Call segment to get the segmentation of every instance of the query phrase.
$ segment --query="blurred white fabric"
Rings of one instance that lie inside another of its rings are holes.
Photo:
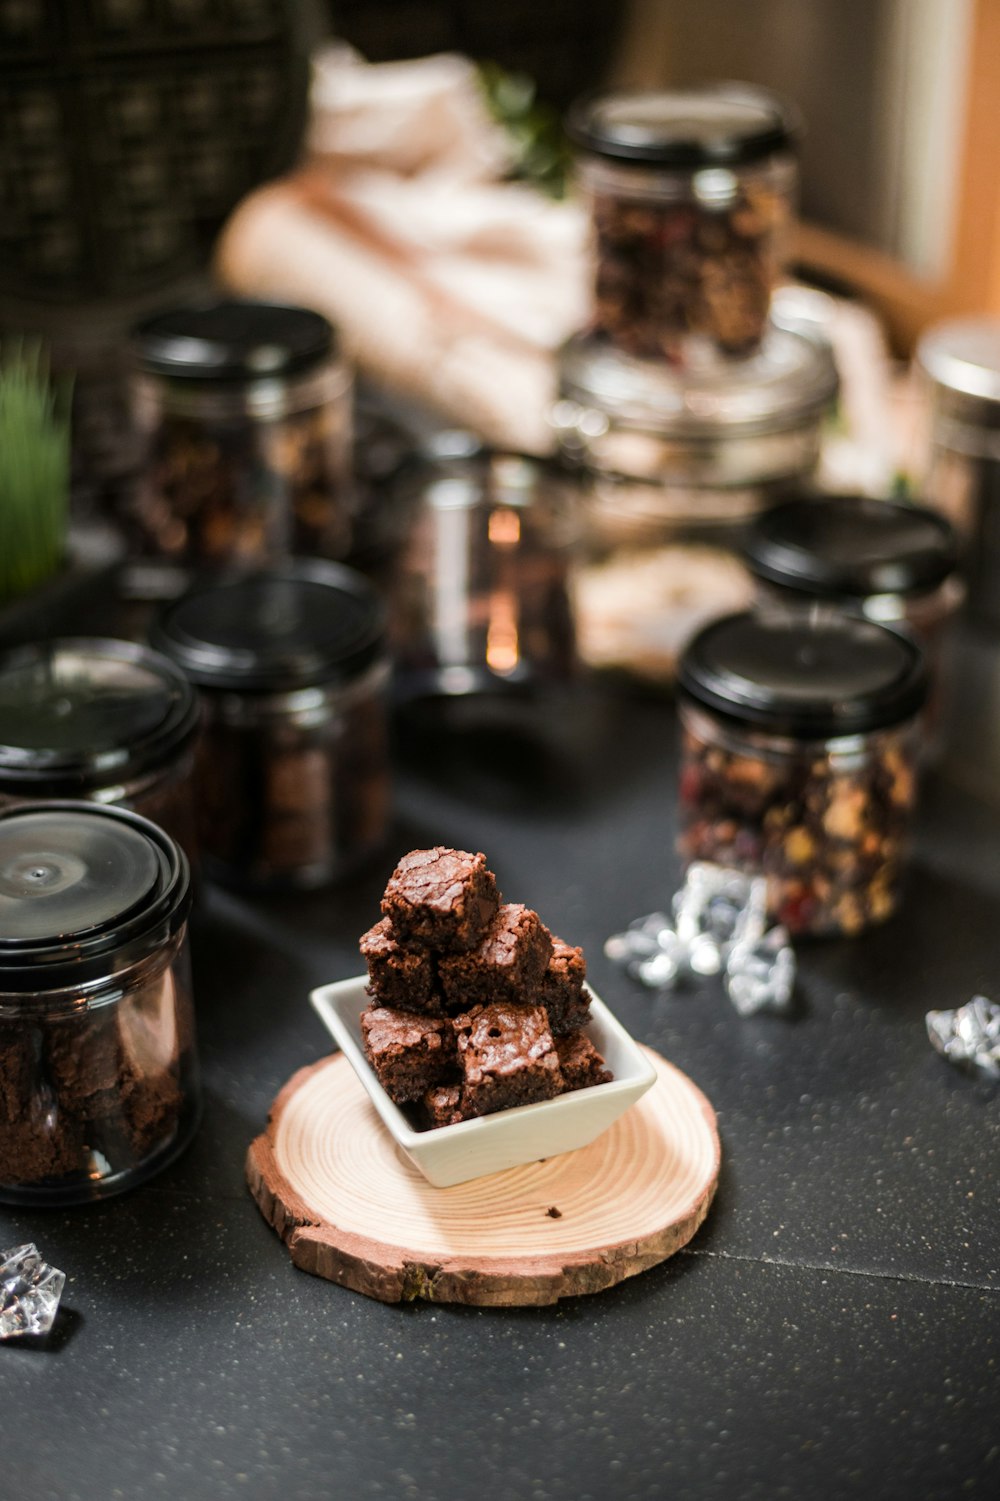
[[[546,412],[554,394],[554,350],[585,321],[588,293],[585,214],[576,204],[552,202],[526,186],[502,180],[511,160],[506,135],[488,114],[472,63],[453,55],[370,66],[348,49],[334,46],[315,58],[307,158],[298,174],[255,192],[233,213],[217,248],[217,269],[223,282],[240,294],[300,302],[324,312],[338,327],[354,360],[377,379],[436,408],[448,421],[471,427],[498,446],[543,453],[552,443]]]

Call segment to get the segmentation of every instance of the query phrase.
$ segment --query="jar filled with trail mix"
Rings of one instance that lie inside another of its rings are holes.
[[[797,182],[794,146],[798,123],[791,108],[770,93],[750,85],[721,83],[693,89],[607,93],[578,102],[568,114],[567,129],[578,155],[578,178],[591,207],[595,265],[593,331],[627,355],[684,367],[712,357],[744,357],[758,347],[766,329],[772,292],[788,256]]]
[[[274,571],[199,587],[167,607],[153,628],[154,645],[173,660],[200,691],[203,713],[196,777],[196,805],[199,845],[205,874],[227,884],[253,888],[314,887],[342,875],[380,847],[388,827],[390,782],[387,717],[389,670],[382,605],[367,581],[350,569],[316,560],[299,560]]]
[[[686,860],[705,860],[767,875],[771,914],[794,934],[855,933],[888,917],[896,906],[916,798],[921,712],[928,687],[921,647],[910,637],[876,623],[847,615],[780,612],[735,614],[710,624],[688,645],[677,676],[683,737],[679,794],[679,847]]]
[[[298,307],[233,300],[176,308],[147,319],[132,332],[136,419],[143,436],[145,455],[131,512],[146,554],[185,565],[247,564],[262,567],[292,554],[340,557],[349,546],[351,408],[352,380],[330,323],[318,313]]]
[[[744,361],[687,372],[629,359],[591,336],[572,339],[560,353],[560,396],[551,416],[564,459],[580,471],[581,563],[574,576],[574,607],[580,658],[594,667],[621,669],[648,682],[670,683],[682,645],[705,620],[749,604],[753,586],[741,556],[746,526],[762,509],[806,481],[818,462],[823,424],[837,390],[837,376],[829,346],[821,337],[775,324],[756,353]]]
[[[131,642],[94,638],[61,638],[18,647],[0,658],[0,808],[43,799],[81,799],[133,809],[165,829],[195,861],[193,773],[198,717],[198,697],[182,673],[160,654]]]
[[[199,1094],[186,927],[191,898],[188,867],[182,851],[162,830],[134,813],[81,802],[31,804],[0,813],[0,1202],[27,1205],[58,1205],[96,1200],[132,1187],[166,1166],[189,1142],[199,1119]]]

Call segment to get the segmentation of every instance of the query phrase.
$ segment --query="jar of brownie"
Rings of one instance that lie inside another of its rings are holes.
[[[129,641],[83,637],[56,639],[18,647],[0,658],[0,808],[38,799],[81,799],[133,809],[163,827],[182,847],[192,863],[195,857],[193,772],[198,718],[197,695],[181,672],[165,657]]]
[[[789,106],[767,91],[746,84],[718,83],[692,89],[612,92],[579,101],[570,111],[566,127],[577,152],[578,177],[591,209],[595,266],[593,332],[628,356],[686,367],[721,357],[744,357],[758,348],[766,328],[772,291],[788,257],[797,183],[794,148],[798,121]]]
[[[573,338],[560,353],[560,397],[551,415],[564,459],[578,470],[581,530],[580,564],[572,582],[579,657],[591,667],[619,669],[647,683],[671,683],[681,648],[701,623],[749,604],[754,589],[741,555],[746,526],[762,509],[805,482],[818,464],[824,422],[837,392],[837,375],[829,346],[818,333],[774,325],[755,354],[738,363],[686,373],[629,359],[591,337]]]
[[[186,927],[191,898],[188,865],[178,846],[159,827],[131,812],[84,803],[52,802],[0,812],[0,1201],[25,1205],[61,1205],[96,1200],[132,1187],[166,1166],[189,1142],[198,1122],[199,1094]]]
[[[735,614],[708,625],[687,647],[678,672],[679,706],[683,734],[679,794],[679,848],[687,861],[705,860],[768,876],[771,915],[794,933],[855,933],[890,916],[897,903],[916,796],[921,711],[927,694],[927,674],[920,646],[909,636],[862,618],[824,612],[812,618],[783,611]]]
[[[136,420],[143,436],[145,456],[131,513],[146,554],[182,565],[244,564],[262,566],[292,554],[340,557],[348,548],[352,380],[331,325],[320,314],[301,307],[225,299],[176,308],[147,319],[134,330],[132,340]]]
[[[166,608],[153,629],[153,640],[200,691],[203,713],[196,779],[198,845],[206,874],[228,884],[258,889],[318,886],[345,873],[381,847],[389,821],[390,785],[387,715],[389,670],[383,608],[368,582],[350,569],[316,560],[299,560],[270,572],[198,587]]]

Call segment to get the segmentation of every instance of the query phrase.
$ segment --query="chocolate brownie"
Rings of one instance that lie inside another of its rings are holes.
[[[474,1117],[475,1113],[468,1101],[465,1089],[461,1083],[444,1083],[436,1086],[425,1093],[420,1103],[420,1111],[421,1123],[428,1128],[433,1129],[456,1124]]]
[[[561,1036],[582,1028],[590,1018],[589,998],[582,988],[586,972],[586,966],[582,948],[571,946],[553,934],[551,956],[537,996],[533,998],[547,1009],[552,1036]]]
[[[576,1031],[556,1038],[555,1043],[566,1092],[612,1081],[613,1075],[605,1066],[605,1061],[583,1031]]]
[[[439,960],[439,977],[446,1000],[452,1006],[468,1007],[474,1003],[515,1002],[532,1003],[553,951],[551,936],[534,911],[520,904],[504,904],[479,944],[469,953],[444,956]]]
[[[404,943],[396,938],[389,919],[384,918],[361,937],[360,949],[368,968],[370,990],[377,1004],[412,1011],[439,1013],[443,1010],[441,994],[437,985],[433,957],[429,950]]]
[[[422,943],[441,953],[464,953],[476,946],[495,915],[499,901],[495,878],[486,865],[485,856],[443,847],[411,851],[400,861],[387,884],[381,905],[383,914],[390,919],[395,935],[403,940]]]
[[[366,1055],[386,1093],[397,1104],[417,1100],[435,1085],[443,1081],[454,1064],[456,1040],[450,1019],[382,1007],[374,1007],[362,1014],[361,1025]]]
[[[475,1114],[480,1115],[554,1097],[564,1088],[558,1057],[544,1008],[502,1003],[476,1007],[454,1020],[466,1097]]]

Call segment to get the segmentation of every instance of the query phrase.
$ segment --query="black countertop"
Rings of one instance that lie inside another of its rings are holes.
[[[0,1495],[58,1501],[112,1501],[116,1498],[458,1501],[656,1501],[670,1493],[700,1501],[901,1497],[911,1501],[1000,1494],[1000,1206],[997,1187],[1000,1091],[946,1066],[926,1042],[923,1012],[1000,991],[1000,819],[982,735],[959,737],[963,749],[928,784],[906,904],[890,924],[859,939],[801,945],[797,1014],[739,1019],[716,981],[669,996],[642,991],[602,956],[604,937],[666,901],[679,875],[673,848],[674,724],[669,704],[606,699],[551,707],[537,743],[497,726],[464,734],[442,761],[428,743],[408,743],[392,845],[372,872],[336,891],[263,902],[211,891],[194,926],[194,961],[207,1111],[190,1152],[155,1182],[116,1201],[72,1212],[0,1211],[0,1244],[33,1239],[68,1278],[60,1320],[45,1346],[0,1345],[3,1408]],[[297,1271],[243,1187],[243,1156],[283,1081],[330,1046],[305,997],[314,984],[358,973],[357,936],[372,920],[388,869],[407,847],[438,842],[485,850],[503,888],[588,952],[592,982],[632,1032],[684,1068],[717,1107],[724,1150],[720,1189],[705,1227],[674,1259],[608,1292],[533,1311],[380,1304]],[[980,727],[989,694],[970,697]],[[980,654],[992,682],[993,647]]]

